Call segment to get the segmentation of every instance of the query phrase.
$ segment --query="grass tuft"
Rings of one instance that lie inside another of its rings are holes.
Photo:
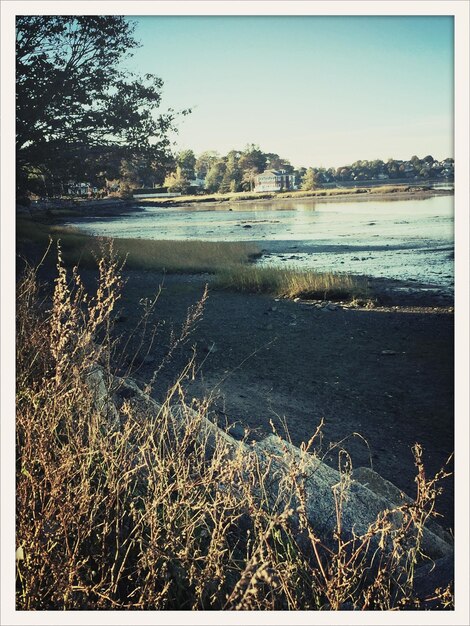
[[[263,293],[275,296],[292,298],[297,297],[314,299],[318,298],[339,300],[370,297],[366,279],[346,274],[338,274],[330,272],[317,272],[297,269],[293,267],[275,268],[250,265],[239,265],[219,271],[213,286],[222,289],[230,289],[243,292],[254,293]]]

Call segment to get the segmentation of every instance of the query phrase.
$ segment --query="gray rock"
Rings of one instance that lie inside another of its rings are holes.
[[[283,481],[289,474],[289,467],[293,462],[298,467],[302,468],[305,478],[306,514],[316,532],[325,543],[331,542],[334,533],[336,522],[335,512],[336,508],[334,494],[344,480],[338,471],[328,466],[316,457],[304,452],[273,434],[256,445],[258,454],[269,458],[271,465],[270,478],[272,475],[271,494],[274,499],[281,498],[284,487]],[[395,508],[393,503],[355,480],[351,480],[345,491],[342,515],[342,529],[346,536],[365,533],[381,512]],[[436,559],[453,554],[453,547],[425,527],[422,544],[424,553],[431,558]],[[392,525],[399,527],[403,516],[398,512],[391,515]]]
[[[119,414],[114,403],[111,390],[113,380],[107,380],[103,368],[97,364],[88,369],[85,375],[85,382],[91,392],[95,409],[101,413],[107,418],[110,428],[115,431],[120,429],[121,424]]]
[[[335,495],[341,487],[342,501],[342,536],[346,538],[365,533],[381,513],[394,509],[397,503],[407,502],[405,496],[396,487],[367,468],[360,468],[350,475],[341,474],[314,456],[273,435],[250,446],[221,429],[207,418],[198,416],[190,407],[180,404],[172,407],[169,414],[169,425],[175,439],[184,437],[190,423],[192,431],[196,419],[199,426],[193,437],[204,446],[209,459],[215,448],[229,459],[237,455],[247,466],[253,462],[261,467],[266,476],[262,491],[259,485],[253,485],[254,493],[268,499],[274,507],[282,508],[288,506],[293,508],[292,526],[295,530],[298,519],[300,503],[292,493],[292,468],[296,467],[295,474],[304,476],[305,510],[309,522],[318,538],[327,546],[335,543],[334,535],[336,527],[336,504]],[[124,389],[132,406],[150,415],[159,416],[163,407],[142,391],[134,381],[110,376],[109,380],[100,366],[93,366],[87,374],[86,381],[93,394],[96,407],[106,415],[113,430],[120,429],[120,418],[111,389]],[[453,560],[453,545],[425,527],[422,539],[422,553],[434,560],[445,558],[448,565]],[[396,512],[389,517],[392,527],[400,528],[402,513]],[[449,566],[440,576],[443,580]],[[233,435],[240,431],[232,430]]]
[[[228,432],[231,436],[240,441],[241,440],[245,437],[245,428],[239,423],[233,423],[235,424],[231,424],[228,428]]]
[[[412,498],[399,489],[396,485],[387,480],[373,470],[367,467],[359,467],[352,470],[352,478],[368,488],[378,495],[387,498],[394,506],[399,506],[403,504],[409,504],[413,502]],[[452,535],[433,520],[428,520],[428,528],[441,539],[446,542],[452,547],[454,542]]]

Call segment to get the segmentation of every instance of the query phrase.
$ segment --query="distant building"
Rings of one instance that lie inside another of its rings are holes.
[[[271,169],[263,172],[255,177],[255,181],[254,192],[275,192],[296,189],[295,180],[295,176],[292,174],[287,174],[284,169],[279,171],[277,170]]]
[[[196,187],[202,189],[205,187],[205,178],[199,178],[197,177],[189,181],[189,185],[192,187]]]
[[[67,190],[68,195],[75,196],[86,196],[91,195],[99,191],[97,187],[93,186],[87,182],[69,182]]]

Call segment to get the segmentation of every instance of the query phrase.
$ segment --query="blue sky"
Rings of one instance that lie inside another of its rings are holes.
[[[187,16],[176,17],[146,16],[129,18],[137,22],[135,36],[142,44],[129,64],[136,71],[155,73],[165,81],[163,107],[190,108],[194,111],[179,124],[177,148],[192,148],[197,154],[205,150],[216,150],[223,154],[232,149],[243,149],[247,143],[256,143],[265,151],[276,152],[298,166],[339,166],[359,159],[390,158],[402,159],[431,154],[437,159],[453,155],[453,18],[444,16],[299,17]]]

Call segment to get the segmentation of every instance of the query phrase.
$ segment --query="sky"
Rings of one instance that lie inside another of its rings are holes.
[[[196,154],[206,150],[215,150],[224,155],[231,149],[243,150],[248,143],[257,144],[264,152],[275,152],[297,166],[337,167],[362,159],[408,159],[415,154],[421,157],[430,154],[439,160],[453,155],[453,17],[444,16],[142,16],[129,18],[136,22],[135,36],[142,44],[128,64],[136,71],[154,73],[164,80],[162,108],[192,109],[192,113],[179,122],[176,149],[193,149]]]

